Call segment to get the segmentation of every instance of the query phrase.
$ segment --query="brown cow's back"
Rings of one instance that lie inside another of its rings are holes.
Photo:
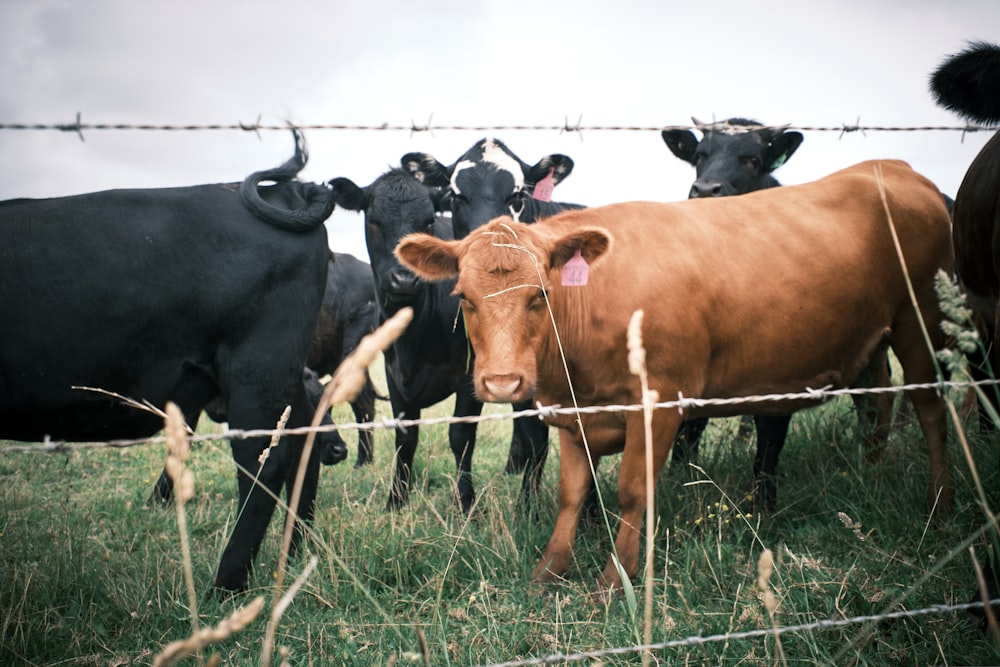
[[[651,376],[677,383],[686,396],[712,397],[802,390],[805,386],[845,385],[855,380],[899,310],[911,307],[876,180],[875,169],[880,166],[892,215],[908,265],[949,268],[950,247],[947,211],[936,188],[901,162],[893,162],[864,163],[813,183],[745,195],[737,199],[693,200],[669,204],[632,202],[562,214],[537,225],[546,236],[583,225],[605,227],[613,238],[613,247],[592,266],[587,287],[561,287],[557,270],[550,271],[550,298],[556,314],[561,342],[579,377],[573,382],[587,399],[612,402],[626,398],[620,392],[628,383],[624,338],[629,318],[637,308],[645,311],[644,337],[650,349]],[[561,362],[542,366],[541,393],[564,384]],[[929,296],[933,271],[925,271],[917,290]],[[558,359],[550,348],[539,361]]]

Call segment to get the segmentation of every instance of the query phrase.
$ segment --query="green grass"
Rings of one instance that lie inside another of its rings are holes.
[[[520,479],[502,474],[511,430],[508,421],[481,424],[474,466],[479,505],[471,520],[458,513],[453,499],[454,465],[443,425],[422,428],[411,505],[394,515],[384,511],[391,475],[392,433],[376,433],[376,465],[354,470],[350,462],[323,469],[312,553],[319,557],[318,567],[280,620],[276,640],[292,665],[376,665],[420,663],[422,636],[432,665],[485,664],[636,644],[642,642],[642,582],[637,582],[640,611],[634,616],[623,597],[597,604],[587,597],[610,549],[603,527],[582,528],[565,584],[532,586],[529,576],[555,522],[558,459],[555,436],[537,516],[523,516],[516,503]],[[780,601],[776,621],[785,626],[970,600],[973,592],[972,558],[962,544],[984,521],[963,456],[955,443],[950,452],[958,496],[954,515],[928,526],[925,497],[928,474],[923,440],[913,424],[900,425],[879,464],[864,465],[850,400],[842,400],[796,416],[781,460],[778,508],[771,516],[754,516],[747,500],[754,447],[735,438],[735,420],[713,420],[696,469],[664,471],[658,485],[653,642],[772,627],[757,587],[757,561],[764,545],[775,553],[775,571],[769,583]],[[9,454],[0,456],[0,665],[149,665],[165,644],[191,635],[191,626],[174,510],[147,508],[144,503],[163,464],[165,447],[152,446],[61,455]],[[654,657],[659,665],[835,664],[840,665],[944,665],[997,664],[1000,655],[968,615],[959,612],[783,635],[779,647],[773,637],[715,642],[660,651]],[[205,595],[236,513],[235,475],[226,442],[198,444],[189,464],[195,471],[196,495],[187,508],[200,623],[211,627],[259,593],[267,597],[265,612],[246,629],[204,651],[234,665],[258,665],[274,592],[280,523],[274,520],[256,562],[250,595],[223,602]],[[997,438],[973,438],[975,460],[993,508],[998,504]],[[599,481],[611,511],[616,507],[617,458],[602,463]],[[602,665],[638,665],[638,653],[601,658]],[[285,585],[300,572],[305,561],[293,558]],[[450,415],[447,402],[426,413]],[[340,422],[352,421],[347,409],[336,409]],[[972,542],[982,556],[987,539]]]

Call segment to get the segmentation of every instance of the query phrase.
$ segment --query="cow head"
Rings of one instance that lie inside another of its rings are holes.
[[[664,142],[675,156],[695,166],[696,178],[689,192],[689,198],[737,195],[779,185],[771,173],[787,161],[802,142],[803,134],[793,131],[788,133],[783,129],[764,128],[756,121],[740,118],[733,118],[717,123],[705,124],[692,117],[695,127],[704,134],[701,142],[688,130],[663,130],[661,134]]]
[[[432,231],[438,219],[437,212],[441,211],[441,194],[439,190],[427,187],[402,171],[395,168],[380,176],[368,187],[360,187],[347,178],[337,178],[328,182],[335,194],[336,203],[344,209],[362,212],[365,218],[365,237],[377,292],[384,301],[382,306],[392,305],[392,310],[411,301],[419,291],[419,280],[409,269],[399,264],[392,252],[401,237],[411,233]]]
[[[512,218],[498,218],[465,239],[448,241],[425,234],[415,234],[404,237],[396,249],[396,256],[422,278],[437,281],[458,277],[454,293],[459,296],[469,339],[475,352],[474,389],[480,400],[491,402],[517,402],[532,396],[538,384],[537,360],[551,326],[549,296],[560,289],[559,272],[578,252],[589,266],[609,249],[613,240],[607,231],[598,227],[580,227],[564,233],[555,233],[540,226],[513,222]]]
[[[500,140],[485,137],[476,143],[451,166],[444,166],[431,155],[424,153],[408,153],[401,158],[402,167],[425,185],[443,188],[445,192],[445,205],[452,213],[452,222],[456,238],[464,238],[473,230],[496,218],[523,209],[526,198],[532,196],[538,183],[551,175],[553,187],[571,174],[574,163],[568,156],[560,154],[546,155],[532,167],[518,157]]]

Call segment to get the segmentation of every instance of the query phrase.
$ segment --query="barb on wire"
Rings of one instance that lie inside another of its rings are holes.
[[[848,126],[846,123],[842,125],[842,130],[838,139],[842,139],[845,133],[857,132],[861,132],[862,136],[867,138],[867,134],[865,132],[866,128],[860,125],[860,116],[858,116],[856,121],[853,126]]]
[[[419,126],[411,119],[411,125],[410,136],[412,137],[415,133],[422,132],[429,132],[433,138],[433,129],[432,125],[433,113],[431,113],[428,118],[427,123],[423,126]]]

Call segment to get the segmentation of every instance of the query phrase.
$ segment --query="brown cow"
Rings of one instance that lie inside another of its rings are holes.
[[[831,385],[842,388],[856,381],[878,349],[891,344],[910,383],[935,381],[935,367],[910,299],[885,211],[888,206],[927,329],[936,349],[944,343],[932,280],[939,269],[951,269],[950,218],[937,188],[900,161],[865,162],[809,184],[772,189],[739,197],[667,203],[632,202],[563,213],[530,226],[500,217],[462,241],[444,241],[422,234],[408,235],[397,247],[397,256],[423,278],[435,281],[457,276],[467,330],[475,352],[475,391],[486,402],[513,402],[531,396],[545,404],[573,405],[562,355],[579,405],[640,404],[640,384],[627,368],[626,329],[632,314],[641,308],[650,387],[665,401],[676,397],[713,398],[800,391]],[[593,457],[623,452],[619,477],[620,526],[614,548],[627,577],[638,574],[640,532],[646,507],[643,415],[637,411],[585,416],[581,422]],[[591,467],[575,417],[559,416],[550,422],[560,428],[559,512],[554,533],[534,573],[535,580],[552,581],[568,569],[580,511],[591,480]],[[930,451],[930,497],[940,510],[950,510],[953,500],[945,447],[947,428],[943,401],[932,389],[910,393]],[[818,404],[816,400],[703,407],[684,411],[684,415],[782,414]],[[654,475],[661,470],[683,416],[675,410],[658,410],[653,415]],[[586,286],[563,286],[564,266],[578,253],[590,266]],[[603,591],[622,585],[618,570],[610,557],[598,585]],[[878,181],[885,183],[885,205]]]

